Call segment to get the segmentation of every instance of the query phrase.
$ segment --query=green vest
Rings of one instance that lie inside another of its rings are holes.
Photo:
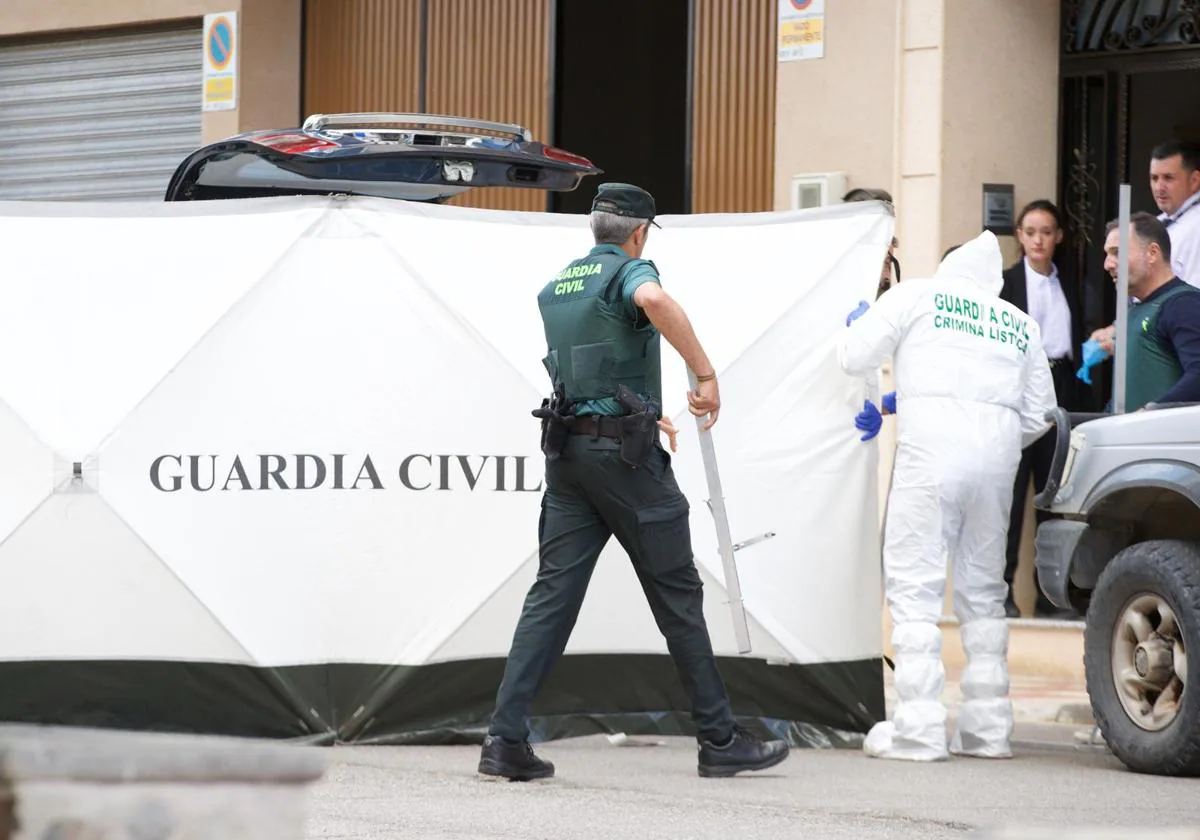
[[[597,248],[586,257],[573,261],[542,289],[538,297],[548,351],[543,361],[553,385],[563,384],[567,398],[576,403],[594,402],[581,413],[624,413],[612,399],[621,383],[646,399],[661,403],[660,337],[657,329],[645,318],[631,319],[622,302],[622,278],[635,261],[622,252]]]
[[[1172,345],[1161,336],[1157,328],[1162,305],[1171,298],[1183,293],[1199,293],[1196,289],[1186,285],[1180,285],[1147,302],[1140,302],[1129,309],[1127,328],[1126,397],[1125,411],[1132,412],[1160,398],[1183,377],[1183,368]]]

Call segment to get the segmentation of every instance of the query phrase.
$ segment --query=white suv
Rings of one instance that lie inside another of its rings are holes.
[[[1086,611],[1085,660],[1087,687],[1096,723],[1113,754],[1135,772],[1177,776],[1200,776],[1200,404],[1165,406],[1150,405],[1143,411],[1123,415],[1071,414],[1060,408],[1050,413],[1058,443],[1047,486],[1035,498],[1036,506],[1057,516],[1037,528],[1037,569],[1042,590],[1055,605]]]

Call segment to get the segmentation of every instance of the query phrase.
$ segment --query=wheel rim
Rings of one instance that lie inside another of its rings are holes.
[[[1178,716],[1187,682],[1187,660],[1183,634],[1173,610],[1162,597],[1151,593],[1142,593],[1130,599],[1120,613],[1112,638],[1112,673],[1117,695],[1126,713],[1135,724],[1146,731],[1159,731],[1170,725]]]

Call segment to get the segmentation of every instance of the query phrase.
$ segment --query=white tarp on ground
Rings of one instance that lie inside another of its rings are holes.
[[[381,200],[300,198],[189,204],[85,205],[0,203],[5,268],[0,282],[0,662],[194,662],[280,668],[346,663],[394,668],[505,657],[524,594],[535,574],[542,465],[533,410],[548,390],[536,293],[561,267],[591,246],[585,218],[414,205]],[[860,442],[852,421],[868,389],[839,371],[832,345],[848,311],[873,294],[894,220],[880,204],[854,204],[798,213],[662,217],[645,255],[659,266],[665,288],[683,305],[719,374],[723,406],[714,439],[734,542],[776,534],[737,553],[754,651],[746,659],[805,666],[881,659],[877,448]],[[664,341],[665,408],[681,431],[673,468],[692,506],[694,549],[706,583],[706,613],[718,655],[737,657],[694,420],[686,411],[687,372]],[[614,538],[599,564],[566,654],[666,654],[627,558]],[[827,688],[844,707],[875,706],[841,685]]]

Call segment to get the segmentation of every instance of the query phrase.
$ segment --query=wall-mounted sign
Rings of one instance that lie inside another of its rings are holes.
[[[204,51],[203,72],[203,111],[230,110],[237,108],[237,72],[239,53],[236,11],[205,15],[203,27]]]
[[[823,42],[824,14],[825,0],[778,0],[778,62],[823,58],[824,53]]]
[[[1003,235],[1013,235],[1015,231],[1015,204],[1014,187],[1010,184],[985,184],[983,186],[983,213],[982,226],[984,230],[989,230],[998,236]]]

